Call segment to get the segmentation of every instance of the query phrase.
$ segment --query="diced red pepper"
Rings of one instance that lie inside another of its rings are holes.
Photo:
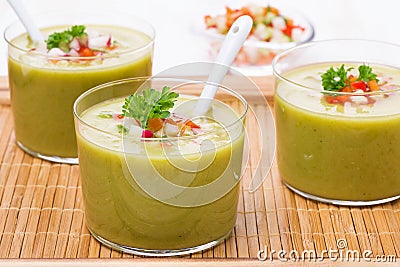
[[[348,95],[340,95],[336,96],[325,96],[326,101],[331,104],[344,103],[350,100],[350,96]]]
[[[148,130],[143,130],[142,133],[142,138],[152,138],[154,135],[152,131]]]
[[[352,88],[358,90],[356,89],[360,89],[364,91],[365,93],[367,90],[367,84],[363,81],[354,81],[356,82],[352,82],[351,85]]]
[[[200,128],[200,126],[196,124],[192,121],[189,119],[187,120],[186,120],[184,124],[187,126],[191,127],[192,128]]]
[[[90,57],[95,56],[95,55],[92,49],[91,49],[87,47],[83,48],[81,48],[78,53],[80,53],[78,54],[82,57]]]

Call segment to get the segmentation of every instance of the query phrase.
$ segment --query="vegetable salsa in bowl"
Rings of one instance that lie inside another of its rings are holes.
[[[277,159],[280,175],[287,186],[303,196],[330,203],[342,205],[370,205],[390,201],[400,197],[400,140],[398,136],[400,129],[400,110],[398,106],[400,99],[400,71],[391,55],[399,52],[400,48],[395,45],[370,41],[356,40],[333,40],[312,43],[294,48],[279,55],[274,62],[274,73],[277,77],[275,88],[275,106],[277,137]]]
[[[205,32],[210,40],[210,55],[214,58],[217,54],[221,46],[223,38],[232,25],[236,18],[242,15],[249,15],[253,20],[253,26],[248,38],[240,51],[233,64],[242,71],[254,75],[264,75],[271,72],[271,63],[275,55],[284,50],[305,42],[311,41],[314,36],[314,29],[311,23],[302,15],[298,12],[293,11],[288,8],[269,5],[259,5],[251,3],[237,8],[226,6],[225,12],[213,15],[209,14],[204,16],[204,24]]]

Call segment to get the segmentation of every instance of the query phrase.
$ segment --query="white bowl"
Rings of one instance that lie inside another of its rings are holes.
[[[244,44],[241,50],[233,63],[233,67],[244,74],[251,76],[255,76],[268,75],[272,74],[272,68],[271,64],[274,57],[282,51],[310,41],[314,38],[314,28],[310,21],[305,16],[298,12],[284,7],[272,5],[280,10],[280,14],[293,20],[294,24],[305,28],[297,42],[271,42],[256,40],[251,34]],[[214,28],[207,29],[207,27],[203,20],[201,26],[198,26],[199,32],[206,36],[209,40],[209,50],[210,60],[214,60],[219,51],[225,36],[226,35],[220,33]],[[213,16],[220,14],[224,14],[224,12],[215,13],[210,15]]]

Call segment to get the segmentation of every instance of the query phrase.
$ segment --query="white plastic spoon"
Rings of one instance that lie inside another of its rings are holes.
[[[204,115],[207,111],[212,100],[215,96],[218,86],[222,81],[231,65],[238,53],[251,30],[253,23],[253,21],[251,17],[247,15],[244,15],[235,20],[235,21],[228,32],[224,40],[215,62],[215,65],[212,69],[210,74],[208,78],[208,84],[204,87],[199,100],[196,106],[194,111],[195,115]]]
[[[8,0],[9,3],[14,10],[17,15],[27,31],[32,40],[39,43],[44,41],[43,35],[42,34],[27,11],[26,10],[21,0]]]

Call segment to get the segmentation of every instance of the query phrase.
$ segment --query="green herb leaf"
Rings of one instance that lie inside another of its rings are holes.
[[[122,125],[117,125],[119,131],[117,131],[121,134],[124,134],[128,132],[128,129]]]
[[[361,65],[358,67],[359,75],[359,76],[357,80],[361,80],[365,82],[368,82],[372,80],[376,80],[378,82],[376,74],[372,73],[372,68],[369,66],[365,65]]]
[[[82,38],[88,36],[85,32],[85,26],[83,25],[75,25],[70,28],[62,32],[56,32],[50,35],[47,40],[44,41],[47,43],[47,49],[58,48],[66,52],[70,51],[69,50],[69,44],[75,37]]]
[[[341,67],[336,69],[336,70],[332,67],[325,72],[325,73],[321,75],[323,88],[328,91],[339,91],[346,86],[347,74],[349,73],[347,72],[354,68],[351,68],[345,69],[344,64],[342,64]]]
[[[136,92],[125,99],[125,102],[122,108],[123,115],[126,117],[131,117],[136,119],[140,124],[143,129],[147,129],[148,121],[153,118],[167,118],[170,114],[169,109],[173,107],[175,102],[179,96],[179,94],[175,92],[170,92],[170,87],[164,86],[161,92],[151,88],[143,90],[142,94],[140,95]]]
[[[113,117],[114,116],[110,113],[106,113],[104,112],[97,115],[97,116],[101,118],[108,119]]]

